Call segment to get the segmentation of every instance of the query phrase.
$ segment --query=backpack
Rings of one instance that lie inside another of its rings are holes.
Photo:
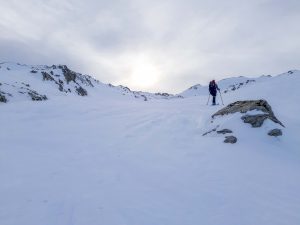
[[[216,90],[216,84],[212,81],[210,81],[209,86],[209,91],[212,92]]]

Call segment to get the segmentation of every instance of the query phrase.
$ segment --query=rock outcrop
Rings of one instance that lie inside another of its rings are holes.
[[[259,100],[237,101],[226,106],[212,115],[212,119],[211,123],[213,123],[217,118],[225,116],[231,114],[240,113],[245,114],[240,117],[244,123],[249,123],[253,128],[257,128],[262,126],[267,119],[268,119],[276,124],[278,124],[283,127],[284,127],[283,123],[279,120],[278,120],[273,111],[271,107],[266,100],[261,99]],[[209,134],[222,135],[233,133],[233,131],[229,129],[225,128],[221,129],[219,128],[229,125],[230,127],[230,123],[224,123],[224,121],[219,124],[214,124],[215,127],[204,133],[203,136],[205,136]],[[276,137],[282,135],[282,130],[278,129],[279,128],[274,128],[268,132],[268,135]],[[232,143],[232,144],[237,142],[237,137],[230,135],[225,137],[224,143]],[[232,117],[235,118],[237,117]]]
[[[72,71],[65,65],[60,65],[59,67],[62,71],[66,81],[68,82],[66,83],[72,82],[70,81],[76,82],[76,80],[77,74],[73,71]]]
[[[33,90],[28,90],[28,95],[31,97],[32,101],[43,101],[48,99],[46,95],[42,95]]]
[[[248,79],[244,82],[241,82],[230,85],[223,91],[223,93],[227,93],[233,91],[235,91],[244,86],[248,85],[248,84],[256,82],[254,79]]]
[[[229,114],[237,113],[238,112],[242,113],[246,113],[254,110],[262,112],[255,115],[246,115],[241,117],[241,118],[245,123],[249,123],[254,127],[260,127],[266,119],[269,119],[276,123],[277,123],[284,127],[284,126],[281,121],[278,120],[274,114],[271,107],[266,100],[261,99],[259,100],[238,101],[233,103],[232,103],[212,115],[212,118],[215,118],[217,116],[221,116]]]
[[[76,93],[77,91],[78,95],[82,96],[86,96],[87,95],[87,91],[83,88],[82,87],[78,87],[77,89],[76,87]]]
[[[2,62],[4,63],[0,63],[0,102],[10,102],[28,99],[28,94],[33,101],[45,100],[44,96],[50,99],[52,95],[59,96],[65,96],[74,94],[81,96],[87,96],[93,87],[99,94],[102,92],[118,93],[122,95],[141,100],[146,101],[157,99],[167,99],[165,100],[182,98],[182,96],[165,93],[152,93],[140,91],[135,91],[123,86],[116,86],[109,84],[104,84],[90,76],[73,71],[65,65],[54,65],[50,66],[44,65],[28,65],[16,63]],[[38,96],[33,92],[29,92],[26,87],[38,92]]]
[[[42,74],[44,82],[46,80],[50,81],[54,81],[55,80],[51,75],[46,72],[43,71],[41,72]]]

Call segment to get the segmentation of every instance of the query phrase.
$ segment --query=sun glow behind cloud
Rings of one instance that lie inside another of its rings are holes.
[[[132,0],[119,1],[91,0],[82,1],[78,0],[59,0],[39,1],[33,0],[19,1],[15,0],[5,1],[0,1],[0,58],[4,61],[12,61],[30,64],[66,64],[72,69],[82,73],[90,74],[105,83],[120,84],[125,85],[134,90],[177,93],[197,83],[205,84],[212,78],[219,79],[230,76],[246,75],[276,74],[290,69],[299,68],[300,46],[299,36],[300,4],[298,0],[270,0],[264,1],[260,0],[246,1],[233,0],[223,1],[213,0],[209,1],[195,0],[182,1],[172,0],[156,0],[152,1]]]
[[[124,63],[123,64],[126,69],[124,69],[125,73],[125,79],[121,80],[117,83],[124,84],[135,90],[140,90],[155,91],[157,83],[158,83],[162,74],[160,67],[155,62],[151,57],[145,54],[137,54],[129,56],[123,58]]]

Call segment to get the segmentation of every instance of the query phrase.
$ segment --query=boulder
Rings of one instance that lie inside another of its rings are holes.
[[[220,115],[220,116],[234,113],[238,112],[243,113],[245,113],[252,110],[256,110],[264,112],[264,113],[273,114],[273,112],[270,105],[268,104],[266,100],[264,100],[260,99],[262,100],[255,100],[237,101],[235,102],[230,104],[222,109],[218,111],[214,114],[212,116],[213,118]]]
[[[246,115],[241,118],[245,123],[249,123],[254,127],[260,127],[266,119],[269,119],[276,123],[277,123],[284,127],[284,126],[276,117],[273,112],[271,107],[266,100],[261,99],[259,100],[255,100],[237,101],[233,103],[232,103],[213,114],[212,117],[213,118],[217,116],[221,116],[235,113],[239,112],[240,113],[246,113],[254,110],[263,112],[263,114],[253,115]]]
[[[269,131],[268,134],[268,135],[277,137],[278,136],[282,136],[282,132],[281,129],[273,129]]]
[[[234,136],[225,136],[224,144],[225,143],[229,143],[233,144],[237,142],[237,138]]]
[[[77,89],[76,87],[76,91],[78,95],[82,96],[86,96],[87,95],[87,91],[83,88],[82,87],[78,87]]]

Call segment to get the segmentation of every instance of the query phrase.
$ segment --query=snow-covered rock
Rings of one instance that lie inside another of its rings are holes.
[[[271,107],[266,100],[260,99],[262,100],[255,100],[237,101],[228,105],[212,115],[212,119],[213,118],[217,116],[221,116],[235,113],[239,112],[240,113],[245,113],[249,112],[249,114],[244,115],[240,118],[246,123],[250,123],[253,127],[259,127],[263,124],[264,120],[269,119],[274,122],[279,124],[284,127],[284,126],[276,117]],[[255,111],[254,115],[253,111]]]
[[[261,99],[259,100],[252,100],[238,101],[234,102],[219,110],[211,116],[212,118],[211,123],[213,124],[214,128],[208,130],[201,136],[213,135],[214,133],[218,134],[237,133],[240,131],[236,130],[231,130],[226,128],[226,124],[234,123],[238,123],[242,121],[245,123],[249,123],[253,128],[257,128],[262,126],[267,119],[274,123],[284,127],[283,123],[279,120],[278,120],[273,111],[272,108],[266,100]],[[225,136],[224,143],[236,143],[238,139],[234,136]],[[273,136],[278,136],[282,135],[282,131],[275,127],[272,131],[268,132],[268,135]],[[231,115],[234,115],[229,119],[230,123],[226,117]]]

